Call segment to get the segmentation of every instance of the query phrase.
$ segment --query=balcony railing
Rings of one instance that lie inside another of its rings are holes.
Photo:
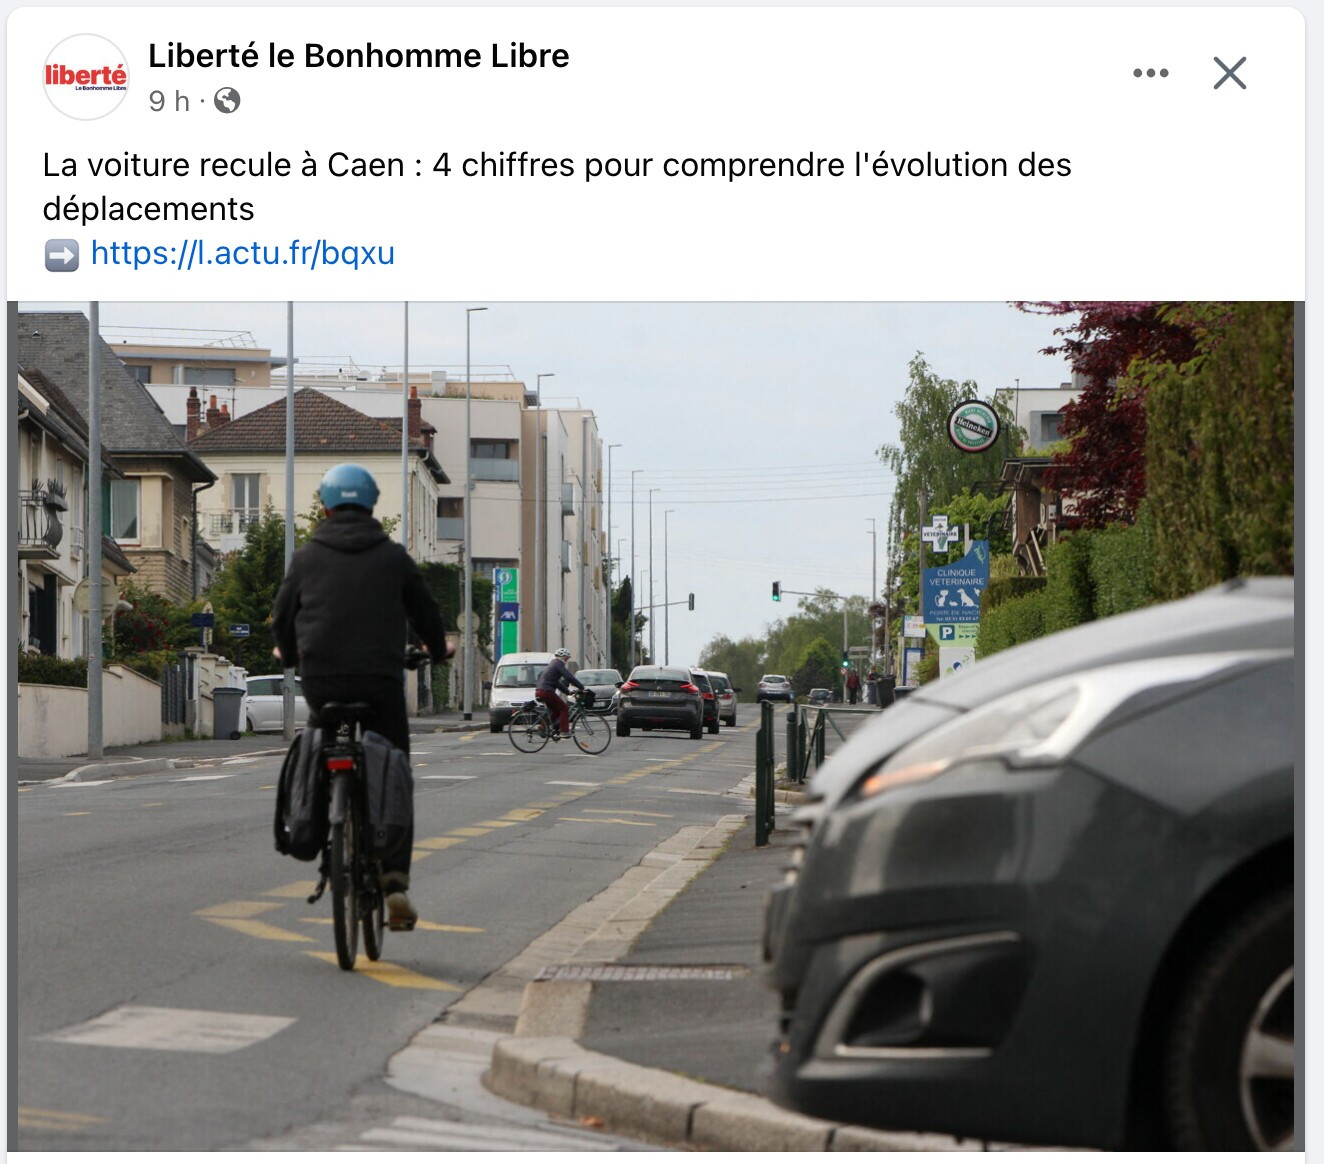
[[[519,478],[519,461],[514,459],[500,459],[476,457],[471,459],[471,478],[476,481],[500,481],[517,482]]]
[[[227,535],[243,536],[251,525],[259,521],[261,517],[261,510],[257,508],[242,508],[211,513],[209,536],[220,537]]]
[[[437,519],[437,538],[444,540],[464,540],[464,522],[462,517],[445,517]]]
[[[63,502],[55,503],[46,491],[25,491],[19,493],[18,540],[20,556],[53,558],[58,557],[58,548],[64,536],[64,527],[61,515],[64,510]]]

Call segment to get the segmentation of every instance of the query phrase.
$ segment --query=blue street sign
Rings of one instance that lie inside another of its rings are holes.
[[[250,625],[245,623],[229,624],[228,630],[231,637],[240,638],[250,636]]]
[[[196,627],[209,628],[214,626],[214,614],[210,612],[200,612],[190,615],[190,625]]]
[[[989,558],[988,541],[973,542],[970,552],[955,563],[923,571],[923,608],[925,625],[978,623],[980,619],[980,597],[989,580]]]

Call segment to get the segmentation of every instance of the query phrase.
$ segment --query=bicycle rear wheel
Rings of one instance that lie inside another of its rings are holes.
[[[546,746],[549,738],[548,722],[541,709],[531,709],[523,708],[515,712],[509,724],[508,733],[512,745],[518,750],[528,753],[534,753]]]
[[[365,952],[370,961],[378,961],[381,956],[385,922],[384,893],[380,890],[379,871],[374,863],[369,863],[365,875],[366,881],[361,890],[362,926]]]
[[[605,716],[595,712],[586,712],[571,720],[571,734],[574,741],[581,751],[590,754],[600,754],[609,745],[611,738],[611,729]]]
[[[338,963],[341,969],[348,971],[353,969],[357,951],[358,919],[358,889],[355,871],[355,852],[358,839],[355,834],[353,815],[348,800],[348,775],[342,774],[336,777],[332,789],[332,815],[341,818],[332,824],[330,832],[330,879],[332,895],[334,936]]]

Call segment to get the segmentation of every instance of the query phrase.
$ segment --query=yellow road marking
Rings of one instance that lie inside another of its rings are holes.
[[[416,853],[418,849],[430,850],[439,850],[451,847],[462,842],[463,837],[448,836],[450,837],[437,837],[414,841]]]
[[[517,821],[500,819],[498,820],[488,820],[477,822],[482,826],[492,828],[498,828],[511,827],[518,823]]]
[[[195,911],[196,915],[211,918],[250,918],[271,910],[282,908],[278,903],[247,901],[232,901],[217,904]]]
[[[473,837],[485,835],[491,831],[491,829],[468,826],[451,829],[449,835],[457,837]]]
[[[655,827],[652,823],[627,820],[622,818],[581,818],[561,817],[560,820],[565,821],[571,821],[579,823],[614,823],[639,827]]]
[[[31,1130],[75,1131],[105,1122],[105,1118],[77,1113],[33,1108],[21,1106],[17,1108],[18,1127]]]
[[[441,990],[460,993],[462,988],[444,981],[422,975],[398,965],[383,961],[373,962],[361,955],[355,960],[354,971],[390,986],[414,989]],[[334,952],[306,951],[308,955],[334,964],[338,958]]]
[[[316,890],[317,882],[313,879],[303,881],[297,881],[269,891],[263,891],[263,896],[288,898],[305,898],[313,894]]]
[[[206,920],[223,927],[257,938],[268,940],[298,942],[309,942],[313,940],[307,936],[279,929],[260,921],[221,917],[207,917]]]
[[[143,805],[142,807],[159,807],[164,805],[164,802],[151,802]]]
[[[542,815],[543,810],[557,806],[551,804],[528,808],[511,810],[504,814],[504,818],[513,822],[518,821],[530,821]]]
[[[420,919],[416,924],[416,930],[423,930],[435,932],[474,933],[486,933],[484,929],[477,927],[444,924],[425,921]],[[323,925],[331,925],[334,919],[329,917],[306,917],[298,920],[305,923]]]
[[[651,812],[640,810],[603,810],[587,809],[582,811],[584,811],[596,814],[605,814],[612,811],[619,812],[625,815],[635,815],[653,817],[664,819],[672,819],[672,814],[666,814]]]
[[[73,817],[72,816],[90,815],[90,812],[86,811],[76,811],[74,812],[67,812],[62,815]]]
[[[264,786],[259,786],[259,790],[272,790],[276,789],[277,785],[268,785]]]

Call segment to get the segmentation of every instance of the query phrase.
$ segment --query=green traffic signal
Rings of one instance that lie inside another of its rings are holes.
[[[780,602],[781,597],[781,586],[780,581],[774,581],[772,584],[772,600]]]

